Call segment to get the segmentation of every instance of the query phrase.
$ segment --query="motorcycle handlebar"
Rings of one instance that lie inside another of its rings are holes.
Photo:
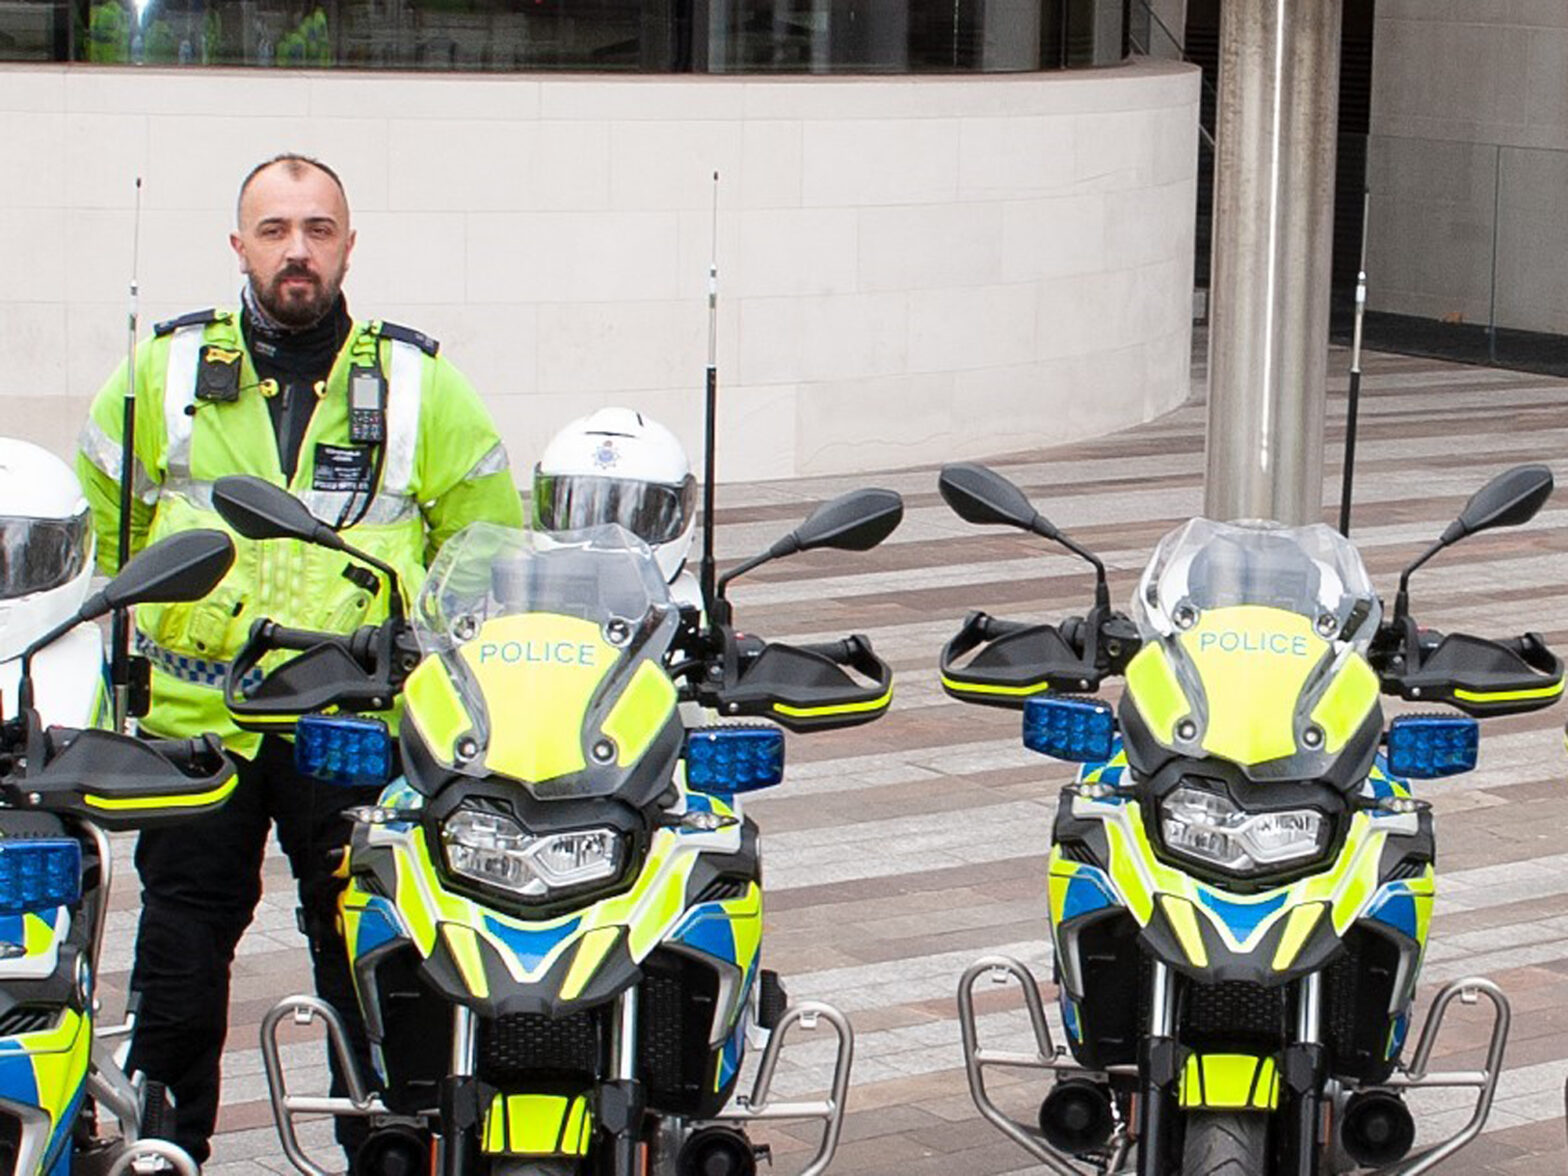
[[[848,664],[856,655],[858,644],[853,637],[834,642],[803,644],[797,648],[826,658],[836,664]]]
[[[210,772],[212,765],[223,756],[222,746],[215,736],[205,734],[201,736],[184,739],[145,739],[146,745],[179,769],[188,773],[201,772]]]
[[[327,642],[338,642],[344,640],[344,634],[288,628],[268,621],[260,634],[261,638],[273,649],[305,652]]]

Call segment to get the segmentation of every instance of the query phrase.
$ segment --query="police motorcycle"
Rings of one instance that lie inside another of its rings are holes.
[[[62,682],[42,691],[35,670],[60,659],[50,655],[64,642],[66,658],[76,657],[86,623],[135,604],[200,600],[218,583],[233,561],[232,541],[218,531],[192,531],[172,536],[140,553],[114,578],[18,651],[14,692],[5,694],[8,713],[0,723],[0,1170],[26,1176],[168,1171],[195,1176],[196,1165],[182,1149],[156,1137],[168,1104],[161,1088],[129,1078],[117,1062],[109,1040],[130,1027],[100,1027],[96,987],[112,874],[109,833],[138,829],[210,811],[225,802],[234,785],[233,766],[215,736],[184,740],[138,739],[93,726],[99,702],[81,706],[76,726],[63,721],[74,690]],[[104,674],[101,636],[88,624],[95,657],[81,659],[84,679],[73,687],[83,699],[100,695]],[[118,1121],[118,1138],[99,1134],[103,1111]]]
[[[353,1161],[355,1173],[433,1172],[446,1176],[754,1176],[760,1153],[744,1129],[763,1120],[815,1120],[821,1137],[803,1172],[821,1174],[837,1147],[854,1044],[847,1019],[826,1004],[789,1005],[777,975],[761,967],[762,895],[757,826],[742,813],[741,794],[781,782],[785,728],[802,733],[875,720],[891,703],[891,672],[863,637],[797,647],[736,633],[725,587],[738,576],[774,558],[809,549],[869,550],[894,530],[903,510],[894,492],[867,489],[829,502],[771,548],[717,579],[706,615],[674,607],[662,572],[642,542],[617,525],[546,535],[476,523],[451,538],[435,559],[407,622],[394,577],[389,620],[349,636],[293,631],[259,620],[232,667],[226,702],[242,726],[294,730],[299,767],[323,778],[384,782],[395,772],[382,712],[401,696],[400,769],[375,805],[351,811],[357,824],[343,865],[342,925],[377,1073],[357,1073],[336,1011],[309,996],[284,999],[264,1021],[262,1049],[284,1153],[302,1173],[323,1174],[302,1148],[294,1121],[311,1112],[368,1117],[372,1131]],[[228,523],[250,539],[294,538],[336,547],[374,567],[292,498],[258,479],[220,478],[213,501]],[[347,1097],[322,1098],[290,1093],[277,1035],[284,1022],[322,1019],[347,1079]],[[836,1036],[834,1073],[826,1100],[776,1102],[771,1088],[787,1032],[824,1025]],[[766,1042],[749,1094],[736,1092],[747,1042]],[[693,711],[779,724],[706,725]]]
[[[1019,961],[998,955],[977,961],[960,981],[959,1010],[969,1089],[982,1115],[1054,1173],[1136,1173],[1140,1176],[1301,1176],[1373,1169],[1387,1176],[1424,1173],[1477,1137],[1491,1108],[1510,1020],[1507,999],[1489,980],[1463,979],[1437,992],[1414,1052],[1404,1051],[1435,890],[1433,815],[1407,781],[1463,773],[1476,765],[1479,719],[1549,707],[1563,692],[1563,665],[1535,633],[1504,641],[1421,629],[1409,612],[1409,574],[1444,548],[1477,531],[1528,522],[1552,490],[1550,470],[1518,466],[1479,490],[1433,546],[1403,572],[1391,616],[1385,616],[1355,547],[1329,527],[1194,519],[1161,539],[1136,589],[1130,617],[1110,608],[1102,562],[1039,515],[1017,487],[983,465],[951,464],[940,474],[941,495],[967,522],[1010,525],[1059,543],[1096,567],[1096,602],[1084,617],[1032,625],[971,613],[941,654],[944,689],[965,702],[1022,709],[1025,745],[1081,767],[1060,795],[1048,863],[1049,916],[1064,1049],[1055,1044],[1035,979]],[[982,1048],[974,992],[984,978],[1020,982],[1034,1040],[1029,1051]],[[1444,1073],[1430,1065],[1449,1006],[1488,997],[1493,1024],[1483,1069]],[[1441,1086],[1473,1090],[1472,1117],[1454,1136],[1418,1151],[1406,1091]],[[1000,1066],[1046,1071],[1054,1079],[1033,1124],[1011,1117],[987,1091],[987,1073]],[[1385,720],[1378,694],[1453,709]],[[1093,696],[1113,676],[1125,683],[1118,707]]]

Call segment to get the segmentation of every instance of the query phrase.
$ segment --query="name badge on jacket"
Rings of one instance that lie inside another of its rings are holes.
[[[368,447],[347,447],[321,443],[316,445],[312,486],[313,490],[366,493],[373,489],[371,462],[373,450]]]

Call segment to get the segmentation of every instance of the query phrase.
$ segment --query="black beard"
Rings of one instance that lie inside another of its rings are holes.
[[[285,270],[280,272],[269,287],[262,287],[252,277],[251,288],[256,304],[266,316],[279,326],[289,330],[301,330],[317,325],[331,311],[338,298],[340,283],[319,282],[314,296],[301,301],[285,302],[276,296],[283,279],[301,275],[301,271]]]

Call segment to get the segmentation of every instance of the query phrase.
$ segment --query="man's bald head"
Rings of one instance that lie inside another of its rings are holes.
[[[311,169],[325,176],[337,190],[346,214],[348,204],[345,190],[341,179],[333,169],[322,161],[297,153],[281,153],[256,165],[245,177],[240,186],[236,206],[236,223],[242,227],[246,194],[256,180],[271,169],[279,169],[291,179],[300,181]]]
[[[281,155],[254,168],[241,185],[237,210],[237,230],[229,237],[258,307],[279,324],[297,330],[319,322],[336,304],[354,242],[346,196],[340,178],[323,163],[300,155]]]

